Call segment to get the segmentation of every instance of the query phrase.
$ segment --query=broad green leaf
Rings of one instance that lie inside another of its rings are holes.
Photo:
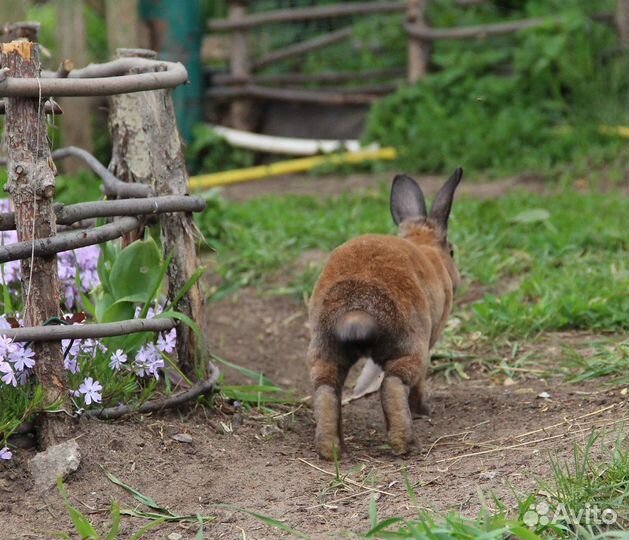
[[[95,301],[94,306],[95,317],[98,322],[103,322],[105,313],[112,305],[114,302],[114,300],[110,293],[104,293],[99,299]]]
[[[101,322],[105,323],[110,322],[114,322],[133,318],[135,311],[135,307],[132,302],[122,301],[117,301],[106,309],[101,318]]]
[[[118,301],[122,300],[132,302],[149,302],[153,290],[158,286],[160,279],[162,257],[155,241],[150,238],[146,240],[139,240],[134,242],[121,251],[114,263],[109,278],[114,299]]]

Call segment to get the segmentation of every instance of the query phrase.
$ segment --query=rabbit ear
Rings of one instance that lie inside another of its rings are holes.
[[[431,207],[430,215],[429,217],[442,227],[444,231],[447,230],[447,225],[452,205],[455,190],[462,178],[463,172],[462,168],[458,167],[452,175],[439,191]]]
[[[408,218],[425,218],[427,214],[426,204],[420,187],[412,178],[406,175],[396,175],[392,183],[390,203],[391,213],[395,224],[398,225]]]

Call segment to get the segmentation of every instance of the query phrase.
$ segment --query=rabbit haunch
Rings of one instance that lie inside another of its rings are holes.
[[[308,354],[311,379],[315,387],[314,406],[317,424],[315,442],[319,454],[329,460],[342,451],[341,391],[349,369],[360,358],[367,357],[384,370],[381,397],[390,445],[396,454],[406,453],[413,440],[411,413],[425,414],[428,410],[425,386],[430,350],[440,336],[450,312],[459,277],[451,255],[451,247],[447,240],[447,223],[455,190],[461,178],[462,170],[458,168],[438,194],[428,215],[421,188],[409,176],[399,175],[394,178],[391,194],[391,211],[395,222],[399,227],[399,236],[367,235],[351,240],[334,250],[315,287],[309,306],[311,341]]]

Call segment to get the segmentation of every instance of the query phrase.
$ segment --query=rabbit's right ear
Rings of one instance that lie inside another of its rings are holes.
[[[426,204],[420,187],[412,178],[406,175],[396,175],[392,183],[390,203],[391,213],[395,224],[398,225],[408,218],[425,218],[427,214]]]

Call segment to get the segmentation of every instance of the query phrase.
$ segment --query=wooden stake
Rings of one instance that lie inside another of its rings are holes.
[[[246,78],[251,74],[251,64],[248,41],[248,34],[246,30],[235,30],[232,34],[231,38],[230,61],[230,71],[232,76]],[[230,106],[230,123],[233,128],[246,131],[253,131],[252,110],[252,105],[251,100],[244,98],[240,98],[233,101]],[[229,0],[229,20],[237,21],[246,16],[247,0]]]
[[[117,177],[151,185],[158,195],[187,195],[188,177],[180,138],[177,128],[174,107],[170,90],[153,90],[153,91],[114,96],[110,113],[110,125],[113,141],[113,153],[110,168]],[[168,272],[168,296],[172,299],[199,267],[196,254],[196,230],[191,213],[161,214],[160,219],[164,253],[173,257]],[[178,358],[181,369],[190,378],[194,377],[195,353],[198,343],[196,337],[184,323],[177,327]],[[197,283],[192,287],[179,304],[178,309],[197,323],[200,327],[204,328],[204,297]],[[118,49],[118,57],[137,55],[137,50]],[[145,51],[145,56],[149,56],[153,51]]]
[[[56,235],[56,222],[53,204],[56,170],[49,150],[42,98],[11,97],[6,99],[6,132],[8,144],[8,182],[6,187],[14,204],[18,239],[22,241],[31,241],[35,238],[50,238]],[[56,255],[47,258],[25,259],[21,263],[24,308],[23,318],[26,326],[40,325],[48,319],[60,315],[59,299],[60,295]],[[32,346],[36,356],[35,372],[44,392],[44,407],[55,403],[70,412],[68,390],[59,341],[37,343]],[[27,41],[14,41],[0,44],[0,65],[8,68],[10,77],[27,78],[38,78],[40,69],[38,44]],[[44,449],[65,439],[67,434],[67,417],[42,415],[38,432],[40,448]]]
[[[429,54],[429,44],[414,35],[408,35],[408,73],[407,77],[410,84],[414,84],[426,75],[428,70]],[[424,15],[426,0],[407,0],[407,8],[406,21],[407,25],[416,25],[426,27],[426,21]]]

